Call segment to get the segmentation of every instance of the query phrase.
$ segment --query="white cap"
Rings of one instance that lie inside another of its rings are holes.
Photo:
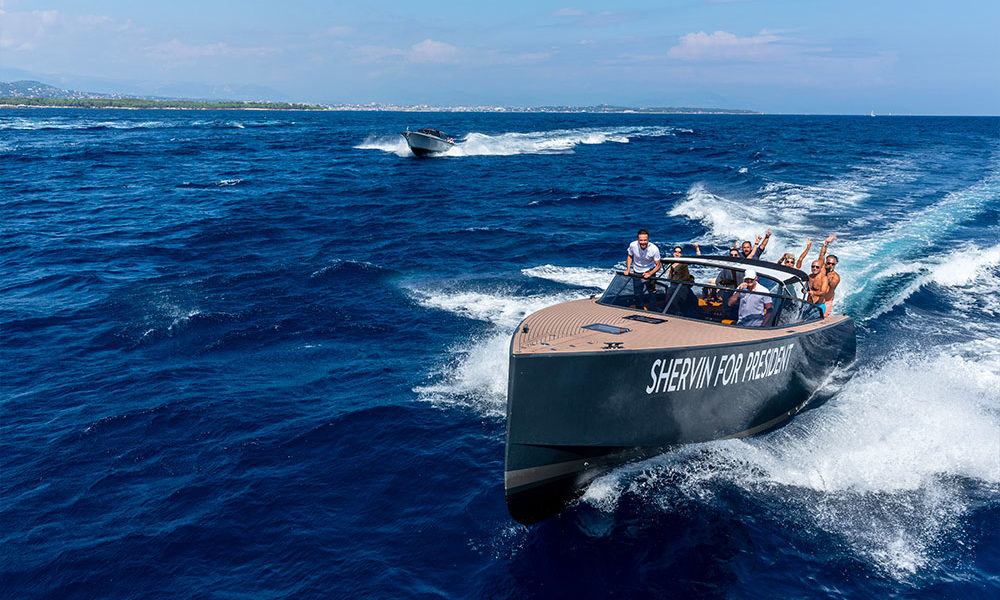
[[[757,279],[758,275],[754,269],[750,268],[745,271],[744,278],[751,279]]]

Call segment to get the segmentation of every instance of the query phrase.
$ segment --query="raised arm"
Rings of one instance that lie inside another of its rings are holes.
[[[762,243],[760,245],[759,249],[761,253],[763,252],[772,234],[771,230],[767,230]]]
[[[825,270],[825,261],[827,248],[830,243],[836,238],[836,235],[832,235],[827,237],[822,246],[818,260],[823,265]]]
[[[755,239],[755,243],[750,253],[746,258],[751,259],[756,258],[758,251],[761,247],[761,243],[763,239],[761,235],[757,235]]]
[[[697,256],[701,256],[701,253],[700,248],[698,243],[693,243],[694,248],[695,246],[696,254]]]
[[[805,249],[803,253],[799,257],[796,263],[796,268],[801,269],[802,264],[807,255],[811,248],[811,240],[807,238],[807,244]]]

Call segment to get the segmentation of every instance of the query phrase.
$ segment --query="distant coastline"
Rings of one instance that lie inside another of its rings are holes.
[[[371,103],[361,104],[340,104],[332,105],[282,102],[240,101],[159,100],[135,98],[50,98],[28,97],[0,97],[0,108],[68,108],[111,109],[232,110],[345,111],[434,112],[554,113],[605,114],[763,114],[757,111],[741,109],[679,107],[626,107],[603,105],[582,107],[570,106],[514,107],[480,105],[473,106],[396,105]]]
[[[327,110],[327,107],[320,105],[292,103],[217,101],[157,100],[134,98],[49,98],[27,97],[0,97],[0,108],[85,108],[108,109],[176,109],[201,110]]]

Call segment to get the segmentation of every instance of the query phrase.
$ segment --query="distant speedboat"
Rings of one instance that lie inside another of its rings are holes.
[[[705,256],[671,260],[680,279],[644,279],[618,273],[601,297],[564,302],[525,317],[512,337],[509,365],[505,465],[505,492],[510,515],[527,525],[557,514],[598,475],[625,462],[655,455],[677,445],[748,436],[777,427],[811,403],[836,367],[853,362],[856,353],[855,328],[851,318],[840,314],[823,318],[821,308],[797,297],[809,277],[800,270],[761,261]],[[747,295],[751,304],[772,305],[764,315],[745,314],[742,325],[736,313]],[[732,287],[754,268],[759,281],[753,293]],[[726,301],[737,293],[741,294],[734,308]]]
[[[436,129],[423,128],[415,131],[406,131],[401,134],[406,139],[410,149],[416,156],[426,156],[432,154],[448,152],[454,145],[454,140],[446,134]]]

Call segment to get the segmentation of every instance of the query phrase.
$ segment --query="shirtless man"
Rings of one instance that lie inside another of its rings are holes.
[[[833,309],[834,293],[840,282],[840,275],[834,271],[839,260],[836,256],[831,254],[826,257],[825,264],[825,268],[829,285],[829,290],[827,295],[824,300],[827,308],[827,313],[832,314]]]
[[[809,276],[808,297],[809,302],[816,304],[822,309],[824,319],[829,315],[829,308],[828,301],[832,301],[833,295],[825,265],[826,253],[828,245],[835,239],[836,235],[831,235],[824,242],[818,259],[812,262],[811,267],[811,272]]]

